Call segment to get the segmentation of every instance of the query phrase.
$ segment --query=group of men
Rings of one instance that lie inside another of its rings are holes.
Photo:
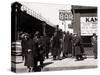
[[[25,58],[25,64],[23,65],[27,66],[27,68],[29,72],[32,71],[37,71],[39,68],[40,67],[40,69],[44,68],[43,67],[43,62],[46,57],[48,60],[50,51],[52,56],[53,56],[53,60],[60,60],[64,58],[68,57],[68,54],[72,54],[74,57],[75,51],[72,51],[72,44],[73,46],[72,41],[72,34],[68,33],[70,32],[65,33],[64,31],[64,33],[60,30],[56,30],[54,33],[54,34],[51,38],[46,35],[44,36],[40,36],[40,35],[38,31],[33,35],[35,36],[31,38],[29,34],[26,33],[21,36],[23,36],[21,44],[22,44],[22,51],[23,61]],[[38,67],[38,62],[40,62],[40,66],[39,66]],[[61,52],[63,55],[64,56],[61,56]]]
[[[64,58],[66,58],[70,56],[71,57],[76,57],[76,60],[83,60],[82,54],[84,53],[84,49],[81,43],[81,39],[78,35],[78,34],[71,35],[73,34],[68,32],[66,33],[65,31],[64,33],[60,31],[62,30],[57,30],[54,34],[54,36],[52,38],[52,50],[53,60],[60,60]]]
[[[77,61],[83,60],[84,59],[83,57],[84,49],[82,45],[81,38],[77,33],[73,34],[72,34],[68,32],[62,32],[62,30],[60,30],[57,28],[52,37],[47,36],[49,35],[45,35],[41,36],[39,33],[39,31],[36,31],[33,37],[30,37],[30,35],[26,33],[27,34],[22,35],[23,39],[22,37],[22,52],[23,60],[25,60],[25,64],[23,65],[27,66],[27,68],[29,72],[32,71],[38,71],[40,68],[40,71],[43,67],[43,63],[44,59],[49,58],[49,54],[50,52],[53,58],[53,60],[61,60],[70,56],[73,57],[75,57]],[[95,58],[97,58],[97,54],[94,49],[95,54]],[[94,44],[94,40],[95,40],[93,37],[92,42],[93,40],[93,46]],[[38,62],[40,62],[40,64],[38,67]],[[96,49],[95,45],[94,48]]]

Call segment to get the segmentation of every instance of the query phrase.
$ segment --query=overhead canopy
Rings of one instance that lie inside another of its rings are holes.
[[[42,21],[39,19],[29,14],[25,11],[21,11],[21,4],[17,2],[13,3],[11,7],[12,7],[11,16],[11,25],[12,29],[11,27],[12,40],[16,41],[15,40],[17,39],[18,35],[17,36],[18,32],[22,32],[33,33],[33,34],[37,31],[39,31],[42,36],[43,34],[43,28],[44,30],[43,22],[45,22],[46,24],[46,28],[45,26],[46,31],[45,29],[46,34],[49,34],[47,35],[52,36],[53,32],[54,34],[55,27],[53,27],[50,23],[49,25],[49,21],[47,24],[47,21],[43,20],[45,21],[42,20]]]

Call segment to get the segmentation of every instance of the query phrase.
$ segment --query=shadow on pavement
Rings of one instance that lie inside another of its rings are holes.
[[[47,66],[48,65],[54,63],[52,62],[47,62],[45,63],[44,63],[43,67]]]
[[[42,68],[41,68],[40,64],[37,68],[35,68],[34,72],[40,72]],[[52,62],[47,62],[43,64],[43,68],[44,67],[48,65],[54,63]]]

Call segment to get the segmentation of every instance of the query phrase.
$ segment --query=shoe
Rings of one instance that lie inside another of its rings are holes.
[[[63,56],[62,59],[65,59],[67,57]]]
[[[29,68],[28,67],[27,72],[31,72],[31,68]]]
[[[80,57],[80,60],[84,60],[84,57]]]
[[[29,68],[29,72],[31,72],[31,68]]]
[[[59,56],[58,60],[62,60],[61,56],[60,58]]]
[[[80,61],[80,59],[76,59],[75,61]]]
[[[94,57],[94,59],[97,59],[97,57]]]
[[[53,60],[56,60],[56,58],[53,58]]]

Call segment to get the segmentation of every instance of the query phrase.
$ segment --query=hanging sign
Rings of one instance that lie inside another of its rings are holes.
[[[59,20],[63,21],[68,20],[72,20],[73,18],[72,12],[69,10],[59,10]]]

